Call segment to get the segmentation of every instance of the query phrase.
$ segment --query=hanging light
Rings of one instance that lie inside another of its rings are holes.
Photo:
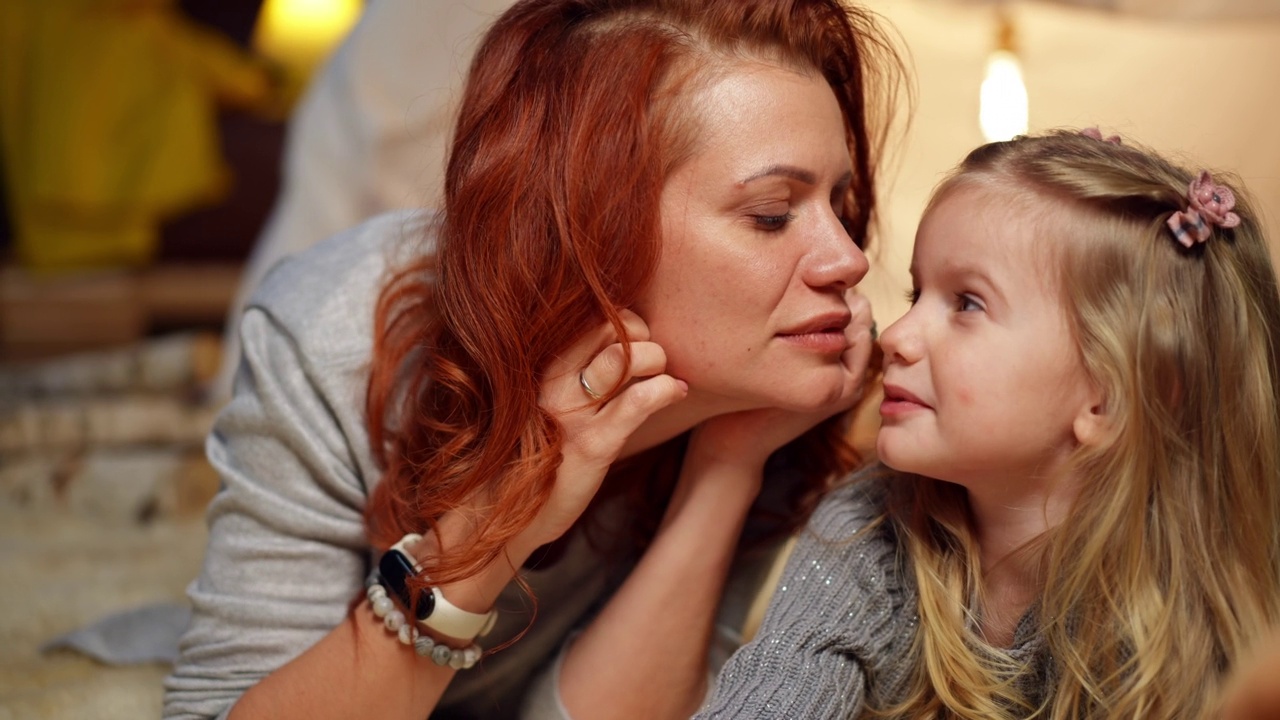
[[[256,52],[278,64],[289,76],[288,80],[293,83],[303,84],[314,69],[342,39],[356,22],[362,10],[362,0],[265,0],[260,11],[254,28],[252,44]]]
[[[980,89],[979,122],[983,135],[988,142],[1008,139],[1026,132],[1028,127],[1028,97],[1015,47],[1013,24],[1002,4],[997,11],[996,46],[987,59],[985,76]]]

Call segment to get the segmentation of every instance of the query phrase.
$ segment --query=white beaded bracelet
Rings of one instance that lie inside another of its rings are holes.
[[[378,582],[376,573],[368,579],[366,594],[374,615],[382,620],[387,630],[396,634],[400,643],[412,647],[418,656],[431,658],[437,665],[449,667],[456,670],[469,669],[476,665],[483,652],[476,643],[465,648],[457,649],[436,641],[429,636],[419,632],[392,600],[385,587]]]

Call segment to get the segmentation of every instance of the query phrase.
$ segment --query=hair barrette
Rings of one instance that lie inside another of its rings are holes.
[[[1203,243],[1210,237],[1213,227],[1234,228],[1241,223],[1239,215],[1233,212],[1235,201],[1234,193],[1227,186],[1215,183],[1206,169],[1188,185],[1188,209],[1174,212],[1166,222],[1175,237],[1183,246],[1190,248],[1195,243]]]
[[[1121,139],[1119,135],[1112,135],[1104,137],[1097,126],[1093,126],[1080,131],[1080,134],[1086,137],[1116,145],[1121,145]]]

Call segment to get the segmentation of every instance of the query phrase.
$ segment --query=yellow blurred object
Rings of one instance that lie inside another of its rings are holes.
[[[287,92],[293,96],[299,94],[313,72],[348,33],[360,16],[363,3],[359,0],[265,0],[255,24],[252,44],[255,52],[280,66],[286,74]]]
[[[217,131],[217,101],[245,104],[266,103],[273,90],[267,69],[227,39],[182,17],[174,0],[3,0],[0,4],[0,144],[19,261],[35,271],[146,264],[156,250],[159,224],[164,218],[220,198],[229,186],[228,172],[221,157]]]

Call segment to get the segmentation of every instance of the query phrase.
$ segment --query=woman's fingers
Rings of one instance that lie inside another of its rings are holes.
[[[567,442],[588,458],[607,459],[611,464],[632,434],[652,415],[662,409],[678,402],[687,396],[688,387],[685,382],[664,373],[634,382],[601,407],[593,417],[589,426],[583,428],[573,440]]]
[[[614,331],[611,343],[601,349],[579,371],[579,384],[585,388],[589,386],[597,397],[606,395],[635,377],[643,377],[660,373],[665,367],[665,354],[661,354],[661,348],[649,342],[648,325],[634,312],[624,309],[619,312],[626,338],[630,341],[630,364],[627,359],[627,350]],[[609,330],[613,329],[611,325],[606,325]],[[654,347],[659,352],[655,356]]]
[[[660,374],[665,369],[666,361],[665,351],[657,343],[633,341],[630,345],[630,361],[628,362],[626,348],[620,343],[614,343],[604,348],[580,370],[579,384],[585,388],[590,387],[597,396],[604,396],[635,378],[641,378]]]
[[[846,330],[849,347],[841,358],[855,385],[854,392],[855,401],[861,397],[875,345],[871,330],[874,323],[871,306],[867,298],[853,290],[846,292],[846,301],[852,313],[852,319]]]
[[[566,433],[564,450],[566,463],[611,463],[632,434],[651,414],[686,397],[688,385],[665,374],[666,354],[661,346],[648,340],[648,328],[639,316],[623,309],[619,314],[629,343],[624,345],[613,326],[606,323],[587,334],[563,353],[549,368],[542,385],[542,405],[558,419]]]
[[[604,322],[600,326],[582,336],[549,365],[543,380],[543,406],[567,407],[561,402],[572,397],[577,405],[585,394],[587,402],[594,399],[585,391],[588,386],[596,395],[605,396],[620,380],[661,372],[661,366],[654,370],[651,362],[646,362],[634,369],[627,378],[622,377],[626,367],[623,347],[614,325]],[[636,344],[647,342],[649,338],[648,326],[633,312],[625,309],[619,311],[626,337],[632,344],[633,363],[635,362]],[[598,370],[586,370],[593,363],[597,365]],[[596,362],[602,353],[605,357],[600,362]],[[570,385],[577,389],[570,393]],[[661,361],[665,367],[665,356]]]
[[[567,408],[560,418],[572,435],[567,442],[581,450],[585,456],[613,459],[633,432],[653,413],[685,397],[688,388],[685,383],[665,374],[666,356],[662,347],[652,342],[631,343],[631,363],[627,365],[620,343],[604,349],[581,373],[577,389],[568,388],[569,396],[562,407]],[[603,395],[618,384],[623,388],[605,401],[590,398],[584,385]],[[602,389],[597,383],[607,383]]]
[[[555,417],[565,432],[554,494],[538,519],[539,534],[554,538],[571,526],[596,493],[603,478],[633,433],[655,412],[683,399],[687,394],[686,384],[664,373],[667,355],[661,346],[648,340],[648,328],[636,314],[622,311],[623,329],[629,342],[629,355],[612,325],[602,325],[571,346],[549,367],[541,388],[541,405]]]

